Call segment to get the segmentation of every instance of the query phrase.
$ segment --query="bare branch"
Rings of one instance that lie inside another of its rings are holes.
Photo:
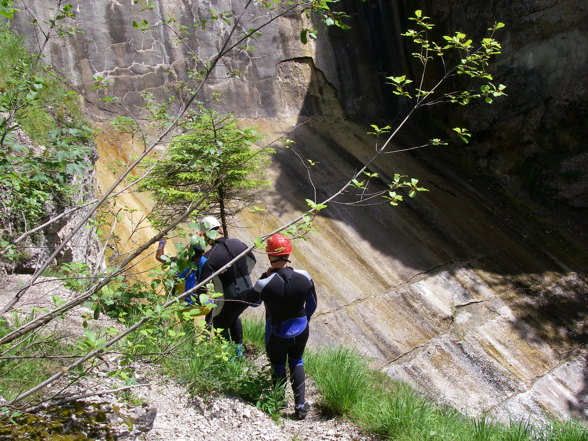
[[[29,408],[23,411],[29,413],[34,413],[40,410],[46,409],[50,407],[57,406],[61,406],[68,403],[73,402],[92,397],[105,395],[109,394],[113,394],[127,390],[139,387],[148,387],[152,386],[152,383],[143,383],[139,384],[131,385],[114,389],[92,392],[86,394],[82,394],[65,398],[60,400],[48,403],[44,403],[40,405]]]

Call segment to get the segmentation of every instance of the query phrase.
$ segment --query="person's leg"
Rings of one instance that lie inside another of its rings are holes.
[[[205,317],[205,321],[206,329],[210,331],[211,329],[212,331],[212,323],[213,319],[212,316],[212,312],[209,312]]]
[[[236,338],[239,338],[239,334],[241,339],[238,343],[242,343],[242,327],[240,322],[236,325],[236,329],[233,331],[233,326],[235,326],[235,322],[239,316],[235,313],[233,304],[227,302],[223,307],[220,313],[212,319],[212,324],[215,329],[222,329],[221,334],[227,341],[234,341],[234,333]]]
[[[230,340],[234,342],[234,343],[238,345],[242,345],[243,337],[243,329],[241,320],[239,316],[237,316],[229,328]]]
[[[213,324],[214,328],[220,328],[228,330],[227,339],[237,344],[242,344],[243,336],[242,325],[240,315],[247,307],[247,305],[239,301],[225,301],[221,311],[213,320]],[[224,331],[222,336],[225,336]]]
[[[294,394],[295,405],[300,406],[304,405],[305,401],[305,373],[303,363],[293,367],[290,366],[290,379],[292,386]]]
[[[295,403],[295,414],[297,418],[302,419],[306,416],[307,409],[305,405],[305,374],[303,362],[303,355],[309,334],[309,328],[308,327],[300,334],[293,339],[294,343],[288,350],[288,361],[290,372],[290,378],[294,395]]]
[[[272,379],[274,387],[283,386],[286,380],[286,367],[288,343],[288,339],[284,339],[271,334],[266,343],[266,351],[272,367]]]

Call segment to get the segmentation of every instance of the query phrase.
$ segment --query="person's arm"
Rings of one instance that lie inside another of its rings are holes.
[[[316,310],[317,306],[317,297],[315,288],[314,284],[311,279],[311,286],[305,297],[305,310],[308,321]]]
[[[245,300],[251,307],[256,307],[260,306],[262,302],[261,297],[261,293],[256,291],[255,289],[250,289],[247,293]]]
[[[156,260],[157,260],[162,263],[164,263],[167,261],[161,256],[164,256],[164,252],[166,241],[167,240],[161,240],[158,245],[155,256]]]
[[[266,272],[262,274],[255,284],[249,295],[248,302],[255,304],[250,306],[256,307],[262,303],[262,292],[271,280],[273,275],[273,268],[270,267]]]

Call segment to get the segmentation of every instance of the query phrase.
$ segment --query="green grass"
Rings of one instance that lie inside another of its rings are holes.
[[[75,347],[65,344],[53,335],[43,336],[35,334],[30,336],[26,341],[10,350],[3,348],[3,354],[0,360],[0,395],[6,400],[12,399],[48,378],[51,374],[72,362],[70,358],[39,358],[43,355],[60,355],[67,356],[75,353]],[[5,319],[0,319],[0,338],[14,329]],[[31,358],[13,358],[15,357],[33,357]]]
[[[172,346],[167,346],[171,356],[159,358],[159,362],[169,376],[177,379],[187,387],[190,392],[205,399],[213,399],[220,395],[236,395],[272,416],[276,417],[285,404],[285,396],[284,387],[275,388],[271,380],[271,373],[268,365],[260,367],[241,357],[236,357],[236,346],[215,334],[210,334],[189,321],[177,327],[174,331],[184,333],[181,338],[175,338]],[[254,348],[258,348],[260,338],[263,343],[263,323],[259,321],[246,321],[244,325],[244,342]],[[149,342],[134,342],[145,353],[160,353],[163,346],[167,345],[165,334],[162,339]]]
[[[368,393],[367,389],[371,387],[368,369],[364,360],[351,351],[342,349],[338,350],[328,349],[320,352],[307,351],[305,355],[305,369],[312,377],[321,393],[320,405],[338,414],[349,415],[355,407],[357,403],[361,402]]]
[[[370,370],[365,359],[352,350],[327,348],[319,351],[308,351],[304,358],[307,371],[314,381],[321,396],[318,405],[332,413],[343,415],[358,425],[379,436],[381,440],[401,441],[588,441],[588,430],[578,422],[557,422],[541,427],[534,427],[526,422],[514,421],[509,424],[496,423],[485,417],[469,418],[447,406],[442,406],[421,395],[407,385],[394,381],[383,373]]]
[[[242,321],[243,326],[244,342],[248,343],[253,346],[256,350],[263,351],[265,350],[265,323],[262,319],[258,318],[243,318]]]

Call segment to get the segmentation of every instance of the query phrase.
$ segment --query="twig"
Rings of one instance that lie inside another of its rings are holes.
[[[138,387],[151,386],[151,383],[146,383],[144,384],[138,384],[126,386],[120,388],[94,392],[73,396],[53,402],[48,403],[44,403],[24,410],[24,412],[29,413],[34,413],[40,410],[46,409],[50,407],[57,406],[61,406],[68,403],[81,400],[87,398],[96,396],[100,396],[108,394],[112,394],[126,390]]]

